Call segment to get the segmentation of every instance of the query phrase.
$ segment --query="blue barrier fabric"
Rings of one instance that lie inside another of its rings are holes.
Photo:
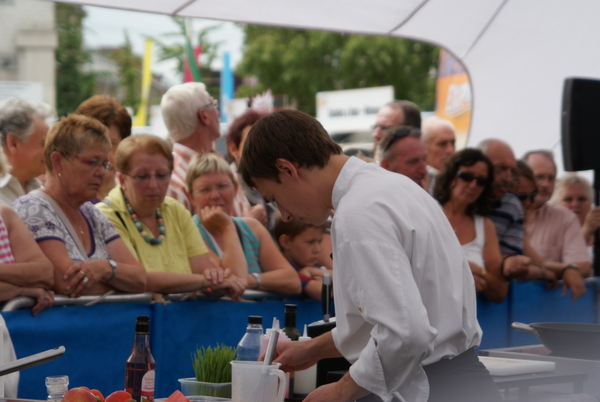
[[[157,364],[155,397],[162,399],[181,387],[177,379],[194,376],[191,357],[197,346],[213,346],[219,343],[235,346],[245,332],[248,315],[262,315],[264,328],[270,327],[274,316],[283,324],[285,303],[297,303],[297,327],[302,331],[304,325],[322,319],[320,302],[292,298],[237,302],[201,298],[164,304],[156,303],[121,303],[84,306],[54,307],[43,311],[35,318],[28,309],[2,313],[6,322],[19,358],[63,345],[67,348],[65,355],[52,362],[22,370],[18,398],[43,400],[47,397],[44,382],[46,376],[65,374],[70,377],[70,388],[80,386],[98,389],[106,396],[116,390],[123,389],[124,381],[125,361],[131,352],[136,316],[142,314],[151,316],[151,348]],[[560,291],[547,290],[541,282],[512,282],[508,299],[499,305],[478,299],[478,318],[483,331],[482,349],[524,345],[540,343],[536,337],[514,331],[509,327],[513,321],[532,322],[572,322],[597,323],[597,284],[587,284],[588,292],[573,305],[570,296],[560,297]]]
[[[116,390],[122,390],[124,385],[125,361],[130,354],[133,342],[136,316],[142,314],[151,316],[151,348],[157,364],[155,397],[159,398],[166,397],[181,387],[177,379],[194,376],[190,356],[197,346],[214,346],[218,342],[234,347],[245,332],[248,315],[262,315],[266,326],[270,328],[273,316],[283,321],[285,303],[290,302],[298,305],[297,324],[299,328],[322,318],[320,303],[313,301],[272,301],[248,302],[210,301],[199,299],[166,304],[132,303],[106,304],[82,306],[55,307],[42,311],[37,317],[32,317],[30,310],[2,312],[19,358],[63,345],[67,348],[65,355],[51,362],[21,371],[18,398],[46,400],[47,396],[44,382],[46,375],[68,375],[70,380],[69,388],[84,386],[99,390],[106,396]]]
[[[509,345],[509,329],[506,323],[510,321],[510,298],[507,297],[502,303],[498,304],[481,297],[477,297],[477,313],[478,321],[483,333],[481,343],[478,349],[482,349],[501,348]]]

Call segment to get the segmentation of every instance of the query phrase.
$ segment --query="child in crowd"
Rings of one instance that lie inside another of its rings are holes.
[[[301,281],[304,294],[316,300],[321,300],[322,275],[326,272],[333,276],[332,271],[323,266],[319,266],[318,262],[321,253],[323,238],[328,232],[328,224],[316,226],[294,219],[286,222],[282,220],[278,213],[273,231],[273,235],[283,254],[298,273]]]

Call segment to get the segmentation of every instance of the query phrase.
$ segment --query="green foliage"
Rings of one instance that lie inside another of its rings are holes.
[[[192,363],[197,381],[216,383],[224,383],[231,382],[231,361],[236,359],[236,354],[237,348],[231,347],[225,345],[217,344],[214,348],[210,347],[198,349],[192,355]]]
[[[317,92],[324,91],[390,85],[394,86],[396,99],[406,99],[416,102],[424,111],[433,109],[435,97],[435,77],[439,50],[433,46],[399,38],[341,34],[337,33],[246,25],[244,29],[246,35],[243,59],[235,73],[239,75],[255,75],[258,79],[258,87],[239,86],[235,96],[247,96],[260,93],[269,88],[276,94],[285,94],[297,101],[299,110],[315,115],[315,97]]]
[[[197,40],[193,45],[201,45],[204,64],[200,66],[200,70],[202,81],[207,87],[208,92],[218,97],[220,90],[220,78],[219,73],[211,70],[210,66],[214,60],[218,57],[218,49],[222,42],[211,42],[208,37],[211,32],[221,26],[218,24],[204,28],[198,33]],[[187,29],[185,19],[178,17],[173,17],[173,20],[179,28],[178,32],[167,33],[162,35],[164,37],[179,37],[182,41],[171,44],[167,44],[164,40],[153,38],[157,49],[157,59],[161,61],[175,59],[177,62],[177,70],[183,79],[184,61],[187,55],[185,44],[185,36],[187,36]]]
[[[75,5],[55,3],[55,11],[56,27],[58,34],[58,45],[55,52],[56,68],[57,114],[62,115],[73,112],[82,101],[92,96],[95,83],[94,73],[84,73],[81,68],[89,59],[89,54],[83,49],[82,22],[86,15],[81,5]]]
[[[140,102],[142,66],[142,61],[141,57],[135,55],[132,50],[132,46],[127,32],[125,30],[125,43],[110,54],[110,58],[117,64],[119,69],[120,83],[123,90],[123,96],[121,101],[124,106],[128,106],[135,110],[138,106]]]

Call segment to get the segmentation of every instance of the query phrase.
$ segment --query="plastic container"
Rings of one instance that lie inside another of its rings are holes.
[[[237,345],[237,357],[242,361],[258,361],[261,351],[261,339],[263,334],[262,321],[262,316],[248,316],[248,325],[245,334]]]
[[[179,379],[181,386],[181,391],[184,396],[209,396],[214,397],[229,398],[231,397],[232,383],[212,383],[197,381],[195,377]]]
[[[309,393],[316,389],[317,370],[317,366],[316,364],[304,370],[294,372],[294,390],[293,388],[295,398],[302,398],[306,397]],[[304,327],[304,334],[299,338],[299,342],[306,341],[313,339],[307,336],[307,324]]]

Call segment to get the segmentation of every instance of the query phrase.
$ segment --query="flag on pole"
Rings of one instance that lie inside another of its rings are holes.
[[[147,39],[145,45],[145,51],[143,63],[142,82],[141,100],[136,117],[134,126],[138,127],[147,126],[147,112],[152,80],[152,73],[151,69],[152,65],[153,39]]]

